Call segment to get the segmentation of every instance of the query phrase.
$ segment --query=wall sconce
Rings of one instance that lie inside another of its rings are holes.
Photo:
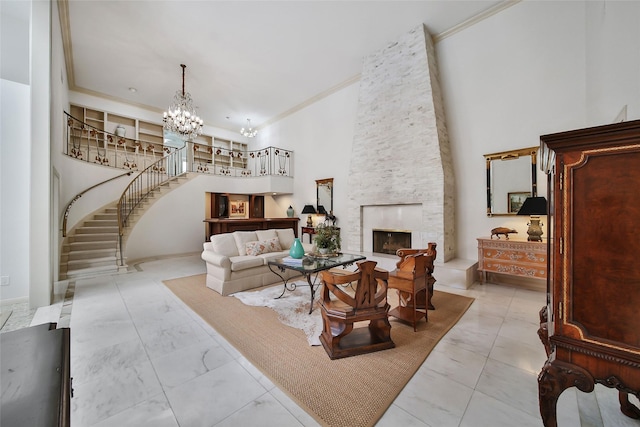
[[[312,214],[316,214],[316,210],[313,205],[305,205],[301,213],[304,214],[308,214],[307,223],[307,227],[313,227],[313,221],[311,216]]]
[[[547,215],[547,202],[545,197],[527,197],[517,214],[518,215],[529,215],[530,217],[529,227],[527,231],[528,237],[527,241],[542,241],[542,237],[543,232],[540,221],[540,215]]]

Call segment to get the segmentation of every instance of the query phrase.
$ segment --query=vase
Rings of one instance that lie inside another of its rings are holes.
[[[301,259],[304,255],[304,248],[299,238],[295,238],[290,248],[289,254],[292,258]]]
[[[287,212],[287,217],[292,218],[294,215],[294,208],[293,210],[292,206],[289,206],[286,212]]]
[[[118,125],[115,130],[115,132],[116,136],[123,137],[124,137],[126,133],[126,129],[121,125]]]
[[[329,249],[327,248],[319,248],[319,253],[323,255],[325,255],[329,253]]]

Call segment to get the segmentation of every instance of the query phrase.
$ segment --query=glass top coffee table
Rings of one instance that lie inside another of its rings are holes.
[[[311,279],[312,275],[316,275],[320,272],[339,266],[346,267],[358,261],[365,260],[365,256],[342,253],[335,256],[315,256],[307,253],[299,262],[287,261],[288,258],[281,258],[268,261],[268,266],[271,271],[282,279],[284,287],[281,295],[276,298],[281,298],[287,290],[291,291],[295,290],[296,286],[295,282],[291,283],[278,272],[283,272],[287,269],[296,271],[305,277],[309,285],[311,297],[311,302],[309,314],[313,311],[313,303],[315,296],[315,291],[321,283],[313,283],[316,281]]]

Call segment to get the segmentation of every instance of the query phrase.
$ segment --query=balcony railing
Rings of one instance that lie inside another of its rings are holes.
[[[82,161],[127,170],[142,171],[166,155],[173,153],[176,149],[163,144],[128,138],[110,133],[83,122],[65,112],[66,134],[65,154]],[[187,148],[181,158],[183,171],[213,175],[239,177],[255,177],[272,175],[283,176],[292,176],[291,169],[294,152],[275,147],[267,147],[259,150],[241,151],[215,146],[215,139],[213,146],[200,143],[186,142]]]

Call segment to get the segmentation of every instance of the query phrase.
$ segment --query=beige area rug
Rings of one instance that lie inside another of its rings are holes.
[[[310,346],[302,330],[283,325],[278,319],[277,313],[270,308],[247,306],[235,297],[223,297],[205,286],[205,275],[199,275],[165,281],[165,285],[223,336],[256,367],[322,425],[334,427],[359,427],[372,426],[377,422],[421,365],[435,345],[460,318],[472,303],[472,298],[436,291],[432,300],[437,309],[429,312],[429,322],[420,322],[416,333],[411,326],[392,320],[391,335],[396,348],[363,355],[334,360],[330,360],[322,346]]]

